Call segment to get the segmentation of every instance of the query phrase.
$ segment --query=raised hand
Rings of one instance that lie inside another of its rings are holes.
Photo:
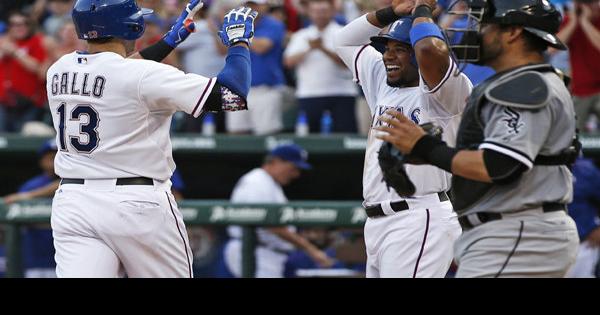
[[[592,9],[588,6],[586,4],[582,4],[581,6],[581,10],[580,19],[583,20],[591,21],[592,15]]]
[[[437,3],[437,1],[435,0],[416,0],[414,6],[415,8],[421,5],[426,5],[433,10],[436,9]]]
[[[225,15],[221,31],[219,31],[219,35],[223,43],[227,46],[231,46],[239,42],[243,42],[249,45],[251,40],[254,35],[254,21],[258,15],[258,12],[246,7],[242,7],[233,9]]]
[[[309,40],[309,45],[311,49],[321,49],[323,47],[322,44],[322,39],[320,38],[315,38],[317,39],[313,39]]]
[[[408,15],[411,13],[415,6],[415,0],[393,0],[391,5],[394,11],[397,15]]]
[[[204,5],[201,0],[191,0],[168,32],[167,32],[163,38],[165,42],[169,45],[174,48],[186,39],[191,33],[195,31],[195,25],[193,21],[195,15]]]

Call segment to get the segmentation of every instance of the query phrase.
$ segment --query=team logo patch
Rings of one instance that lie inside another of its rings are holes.
[[[508,107],[507,107],[503,110],[507,117],[501,120],[505,122],[506,122],[508,129],[508,133],[511,134],[519,134],[520,130],[524,125],[524,123],[520,121],[521,116],[519,113]]]
[[[93,39],[98,38],[98,32],[94,30],[90,31],[88,31],[87,34],[84,34],[84,38],[87,39]]]

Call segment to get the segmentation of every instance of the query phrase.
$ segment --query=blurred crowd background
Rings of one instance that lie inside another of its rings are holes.
[[[255,0],[250,3],[260,14],[256,24],[256,35],[251,49],[253,82],[249,97],[251,112],[206,115],[201,119],[194,119],[181,112],[174,117],[172,127],[173,132],[249,134],[263,135],[294,131],[299,134],[340,132],[366,134],[371,121],[360,90],[352,81],[351,73],[333,52],[333,38],[336,29],[366,12],[387,6],[391,0]],[[0,132],[20,132],[26,134],[52,133],[51,118],[46,107],[45,75],[47,68],[64,54],[77,50],[85,50],[85,43],[78,40],[70,15],[74,0],[18,0],[0,2]],[[549,51],[548,61],[572,77],[572,89],[579,111],[580,131],[585,132],[597,131],[597,115],[600,111],[600,61],[599,44],[586,36],[585,27],[569,35],[570,52]],[[223,66],[226,49],[216,35],[225,12],[234,7],[244,4],[243,0],[207,0],[196,22],[199,30],[163,61],[186,72],[215,76]],[[145,34],[137,43],[139,49],[158,41],[180,13],[187,1],[177,0],[140,0],[138,5],[153,9],[155,13],[146,19],[147,27]],[[597,24],[600,8],[597,1],[583,1],[589,9],[583,10],[570,0],[551,0],[565,14],[564,29],[585,19]],[[465,22],[446,12],[451,3],[456,11],[464,8],[464,1],[442,0],[436,15],[438,22],[443,28],[464,26]],[[466,64],[464,70],[475,85],[494,73],[492,69]]]
[[[246,3],[261,14],[255,24],[255,36],[251,49],[253,83],[248,98],[250,111],[213,115],[208,113],[199,120],[180,112],[174,115],[172,123],[172,133],[272,135],[283,133],[294,133],[299,136],[310,134],[346,133],[366,135],[372,118],[360,89],[353,81],[351,73],[333,51],[333,39],[337,29],[367,12],[388,6],[392,0],[202,0],[205,4],[196,21],[197,31],[163,61],[184,71],[213,77],[223,68],[226,49],[217,36],[223,16],[230,9]],[[47,68],[65,53],[86,49],[85,42],[78,39],[70,16],[74,0],[1,0],[0,5],[0,132],[19,133],[23,135],[52,136],[54,132],[46,98],[45,77]],[[568,51],[547,51],[546,60],[571,77],[571,87],[581,133],[597,132],[600,113],[600,0],[551,0],[564,15],[560,36],[569,47]],[[570,213],[577,219],[582,241],[587,240],[597,256],[600,243],[600,220],[598,216],[600,201],[600,172],[593,160],[580,159],[574,170],[576,176],[575,197]],[[345,268],[359,272],[363,270],[364,248],[359,230],[307,229],[297,231],[329,255],[333,247],[347,257]],[[200,228],[188,231],[196,253],[196,276],[223,276],[223,246],[216,246],[228,236],[223,230]],[[146,19],[146,31],[136,45],[139,50],[160,40],[188,2],[183,0],[137,0],[140,6],[153,9],[155,13]],[[47,229],[30,229],[24,240],[25,262],[29,271],[28,276],[53,276],[52,239]],[[52,161],[55,150],[46,146],[39,151],[41,175],[22,185],[19,191],[33,190],[49,184],[54,180]],[[457,10],[465,9],[465,1],[440,0],[435,16],[442,28],[461,27],[467,22],[447,13],[450,6]],[[285,276],[295,276],[297,266],[319,268],[306,254],[289,252]],[[463,70],[475,85],[495,73],[489,68],[465,64]],[[184,184],[177,172],[172,180],[175,190],[184,190]],[[3,249],[0,245],[0,275],[3,267]],[[17,201],[12,194],[4,202]]]

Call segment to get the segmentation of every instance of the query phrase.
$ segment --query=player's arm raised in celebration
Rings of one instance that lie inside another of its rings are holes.
[[[254,20],[258,13],[249,8],[241,7],[229,11],[226,16],[219,35],[222,41],[228,48],[225,65],[216,78],[209,78],[196,74],[183,72],[173,67],[158,63],[152,63],[147,66],[139,85],[139,93],[141,101],[148,106],[150,111],[179,110],[196,117],[205,112],[234,111],[247,109],[246,98],[250,89],[251,75],[249,46],[254,33]]]
[[[226,15],[219,35],[224,45],[229,46],[226,60],[226,64],[217,77],[217,81],[202,111],[220,112],[218,111],[234,111],[247,109],[247,104],[246,99],[250,88],[251,80],[251,71],[250,54],[249,50],[254,34],[254,22],[259,13],[249,8],[243,7],[229,11]]]
[[[411,42],[415,53],[421,76],[429,88],[433,89],[441,83],[445,76],[450,66],[450,54],[448,46],[440,29],[434,22],[432,13],[436,6],[436,0],[416,0],[415,7],[413,14],[415,18],[413,24],[410,34]]]
[[[354,66],[354,56],[361,51],[364,45],[369,45],[371,42],[370,38],[379,34],[384,27],[392,23],[401,17],[410,15],[414,5],[414,0],[394,0],[391,6],[375,11],[370,12],[362,17],[356,19],[341,29],[338,33],[335,39],[336,52],[351,70]]]
[[[163,38],[154,44],[140,51],[135,53],[128,57],[134,59],[145,59],[160,62],[164,59],[181,43],[188,38],[191,33],[196,31],[195,30],[194,16],[204,5],[201,0],[191,0],[187,5],[171,28],[163,37]]]
[[[466,104],[465,99],[471,94],[472,84],[465,74],[457,71],[458,66],[451,57],[449,47],[441,30],[434,22],[432,12],[437,7],[436,0],[417,0],[413,12],[414,19],[410,34],[411,44],[414,50],[421,80],[420,84],[422,91],[435,100],[438,105],[437,108],[443,108],[446,114],[455,115],[461,114]]]

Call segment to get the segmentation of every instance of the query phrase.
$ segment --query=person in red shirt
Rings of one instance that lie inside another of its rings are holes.
[[[581,131],[593,131],[586,129],[586,125],[592,113],[600,119],[600,2],[597,0],[575,0],[574,8],[566,12],[563,22],[561,30],[557,35],[568,46],[572,73],[571,91],[573,95],[574,104],[577,117],[577,128]]]
[[[44,36],[35,32],[35,23],[26,15],[19,12],[9,14],[7,35],[0,38],[0,131],[19,131],[25,122],[36,119],[42,113],[46,102],[45,79],[45,73],[41,73],[47,54],[44,48]]]

